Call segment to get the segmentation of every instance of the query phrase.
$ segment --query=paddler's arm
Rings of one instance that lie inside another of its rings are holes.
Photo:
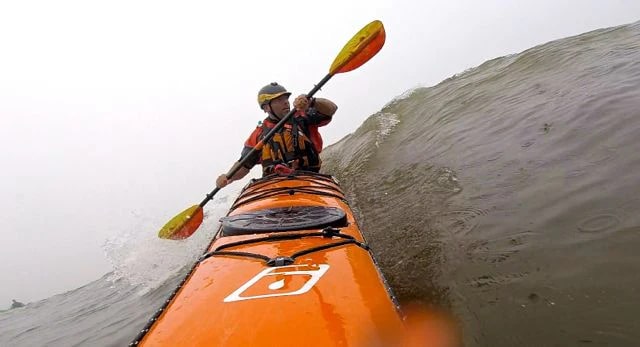
[[[231,178],[227,178],[226,174],[223,174],[218,177],[216,181],[216,186],[219,188],[223,188],[233,181],[236,181],[241,179],[245,177],[250,171],[251,170],[243,166],[238,169],[238,171]]]
[[[330,100],[323,98],[308,98],[303,94],[295,98],[293,104],[296,109],[301,110],[309,111],[309,109],[313,109],[313,112],[330,119],[334,115],[337,110],[337,105]]]
[[[233,176],[234,177],[229,178],[224,174],[220,175],[216,180],[216,185],[218,188],[222,188],[234,181],[244,178],[254,166],[260,162],[260,151],[253,151],[259,140],[262,129],[262,127],[258,126],[246,141],[238,162],[234,163],[234,166],[244,159],[252,153],[251,157],[246,159],[244,163]],[[233,166],[232,167],[228,172],[232,170]]]
[[[315,108],[317,112],[321,114],[326,116],[331,117],[336,113],[337,109],[338,108],[336,104],[330,100],[323,98],[315,98],[315,102],[314,102],[309,106]]]

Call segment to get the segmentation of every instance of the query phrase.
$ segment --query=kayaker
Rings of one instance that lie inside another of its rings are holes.
[[[11,309],[17,308],[25,306],[26,305],[22,303],[17,301],[14,299],[12,299],[12,302]]]
[[[285,174],[298,170],[320,172],[321,162],[319,155],[322,149],[322,140],[318,128],[329,123],[337,109],[336,103],[324,98],[309,98],[302,93],[293,102],[293,106],[297,111],[287,124],[268,141],[264,145],[261,152],[256,152],[255,156],[249,159],[245,165],[238,170],[232,178],[227,178],[225,174],[220,175],[216,181],[217,187],[222,188],[232,182],[244,178],[256,164],[261,163],[263,170],[263,176],[275,173]],[[246,141],[240,157],[245,157],[251,150],[276,123],[290,111],[289,96],[292,94],[276,82],[272,82],[259,90],[258,97],[259,107],[268,115],[252,133]]]

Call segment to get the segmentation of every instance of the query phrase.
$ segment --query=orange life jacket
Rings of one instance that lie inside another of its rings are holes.
[[[261,156],[261,160],[263,168],[263,175],[271,174],[275,165],[282,164],[294,169],[318,172],[321,166],[321,162],[318,151],[315,144],[311,139],[306,125],[303,120],[293,117],[291,122],[287,123],[280,131],[276,132],[272,138],[263,145]],[[270,131],[273,125],[265,121],[262,125],[261,139]]]

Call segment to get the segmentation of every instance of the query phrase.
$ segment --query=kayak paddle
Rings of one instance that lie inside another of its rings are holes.
[[[378,53],[384,44],[386,35],[381,21],[375,20],[364,27],[347,43],[336,57],[331,66],[328,74],[306,95],[310,98],[327,83],[330,78],[337,74],[352,71],[365,63]],[[203,220],[203,208],[221,188],[216,187],[200,204],[189,207],[169,221],[158,233],[159,238],[177,240],[185,239],[191,236],[201,224]],[[296,112],[295,107],[285,116],[252,148],[250,152],[233,165],[226,176],[231,177],[257,152],[262,150],[263,145],[273,137]]]

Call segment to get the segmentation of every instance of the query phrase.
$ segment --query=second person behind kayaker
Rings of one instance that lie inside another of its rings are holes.
[[[261,163],[263,170],[263,176],[275,173],[287,173],[300,170],[319,172],[321,165],[320,154],[323,144],[318,128],[329,123],[337,109],[336,104],[325,98],[309,98],[303,94],[295,98],[293,105],[297,112],[271,139],[264,144],[262,151],[257,152],[229,179],[224,173],[216,179],[216,186],[220,188],[224,187],[230,183],[245,177],[256,164]],[[241,155],[241,159],[245,157],[256,145],[290,110],[289,96],[292,94],[276,82],[272,82],[259,90],[258,97],[258,103],[261,109],[268,115],[251,134],[245,143]]]

